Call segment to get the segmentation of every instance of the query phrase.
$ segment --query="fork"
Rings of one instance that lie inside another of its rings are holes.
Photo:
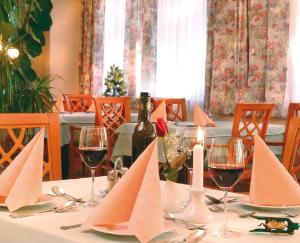
[[[223,199],[222,201],[223,197],[219,199],[209,195],[205,195],[211,202],[208,203],[208,205],[216,204],[220,204],[224,203]],[[232,203],[236,202],[238,198],[234,197],[234,198],[227,200],[227,203]]]
[[[253,217],[256,213],[256,211],[249,212],[245,212],[240,210],[234,209],[230,208],[232,209],[228,209],[229,212],[232,212],[237,213],[240,218]],[[221,206],[215,205],[213,207],[209,208],[211,211],[216,212],[224,212],[224,210]]]

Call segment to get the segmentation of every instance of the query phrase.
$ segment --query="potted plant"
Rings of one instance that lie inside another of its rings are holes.
[[[122,96],[123,96],[127,93],[126,90],[126,86],[124,80],[124,71],[117,66],[113,64],[114,65],[110,66],[110,71],[108,71],[106,76],[105,81],[106,89],[103,95],[107,97]]]
[[[6,0],[0,2],[0,94],[0,112],[4,113],[11,112],[47,112],[52,111],[52,108],[55,103],[55,97],[51,92],[50,82],[57,76],[38,77],[31,64],[33,58],[39,56],[42,52],[42,48],[45,43],[45,38],[43,32],[49,30],[52,24],[52,20],[50,14],[52,7],[51,0]]]

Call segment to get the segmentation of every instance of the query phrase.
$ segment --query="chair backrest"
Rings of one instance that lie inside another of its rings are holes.
[[[274,106],[274,104],[260,103],[255,104],[245,103],[238,103],[236,106],[233,124],[232,131],[232,137],[236,137],[241,138],[244,144],[245,148],[245,168],[244,177],[251,177],[251,166],[249,166],[249,163],[252,163],[253,155],[253,143],[254,145],[253,135],[258,134],[264,141],[266,136],[268,126]]]
[[[59,113],[48,113],[38,114],[22,113],[16,114],[10,113],[8,114],[0,114],[0,167],[3,170],[11,163],[16,156],[24,147],[36,133],[39,128],[45,127],[46,133],[45,142],[43,173],[44,180],[61,180],[61,166],[60,143],[60,136]]]
[[[186,101],[185,98],[156,98],[155,101],[154,105],[154,109],[156,109],[163,100],[164,100],[166,104],[166,108],[167,120],[170,121],[174,122],[177,121],[186,121],[187,119],[186,105]]]
[[[286,118],[285,126],[284,141],[283,139],[284,144],[286,143],[286,139],[289,126],[290,120],[295,117],[300,117],[300,103],[290,103],[288,109],[287,117]]]
[[[290,120],[289,125],[287,133],[286,142],[284,149],[283,156],[283,163],[286,168],[290,173],[292,175],[297,179],[296,175],[300,172],[300,117],[295,117],[291,119]]]
[[[130,108],[130,97],[96,97],[93,98],[95,106],[96,115],[95,119],[95,124],[99,126],[99,125],[103,125],[106,127],[107,131],[109,145],[108,152],[108,157],[110,160],[112,149],[117,138],[117,134],[115,133],[116,129],[124,123],[131,121]]]
[[[63,94],[64,100],[64,107],[65,111],[72,112],[87,112],[90,107],[93,103],[92,96],[89,94]]]

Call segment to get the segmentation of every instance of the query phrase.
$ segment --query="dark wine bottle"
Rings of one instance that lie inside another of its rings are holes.
[[[132,164],[138,157],[146,148],[153,140],[156,136],[155,130],[153,125],[152,124],[149,119],[150,115],[151,105],[151,98],[149,93],[145,92],[141,92],[140,96],[140,100],[139,119],[138,123],[135,127],[132,139]]]

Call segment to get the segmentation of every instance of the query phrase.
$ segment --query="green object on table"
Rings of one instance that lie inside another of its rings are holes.
[[[269,217],[259,216],[254,216],[254,218],[261,220],[265,220],[265,223],[262,223],[257,226],[262,226],[265,228],[257,228],[253,230],[250,230],[250,232],[263,232],[281,234],[285,234],[290,235],[294,234],[294,230],[298,230],[300,228],[299,223],[295,223],[293,222],[288,218]]]

